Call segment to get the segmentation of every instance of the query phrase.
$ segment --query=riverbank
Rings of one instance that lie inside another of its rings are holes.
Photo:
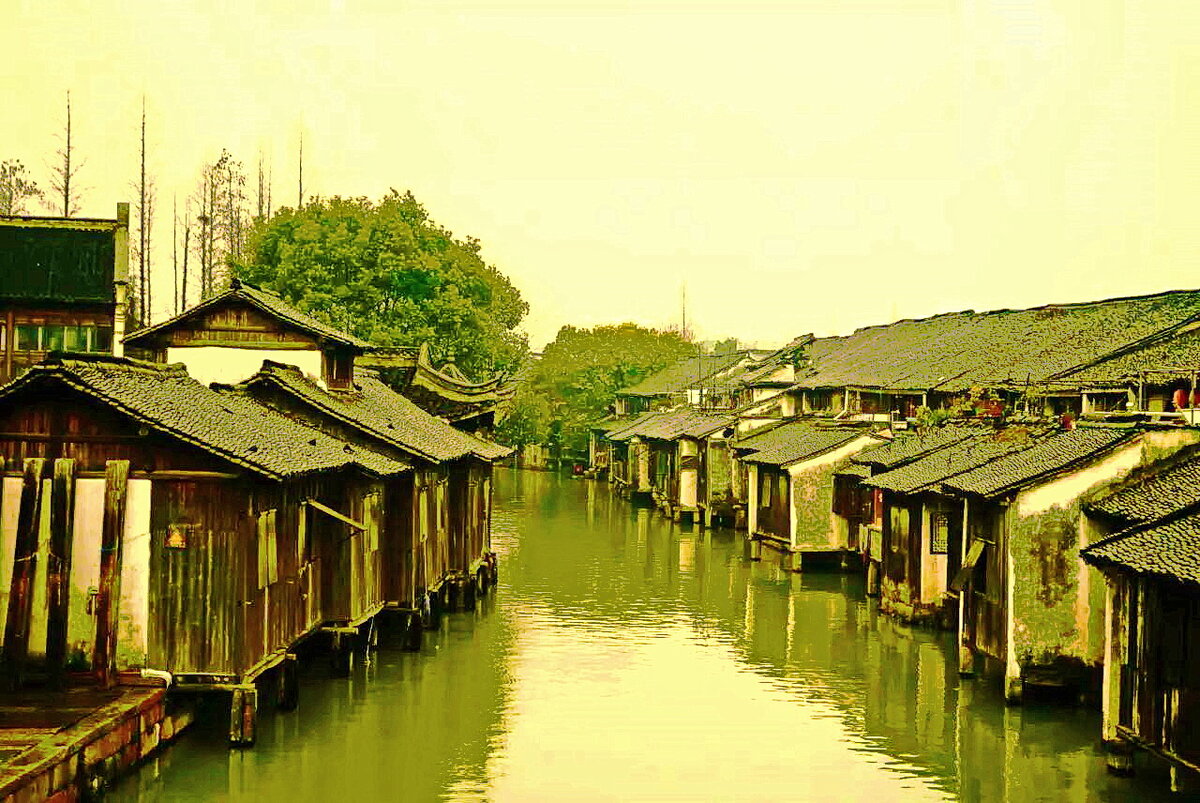
[[[65,801],[90,798],[182,733],[192,721],[192,708],[188,703],[169,699],[164,687],[126,687],[109,690],[84,687],[61,692],[31,691],[3,697],[0,707],[0,802],[11,803],[46,800]]]

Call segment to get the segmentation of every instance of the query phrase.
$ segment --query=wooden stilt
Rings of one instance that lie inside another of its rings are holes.
[[[29,458],[24,461],[23,482],[19,505],[17,531],[4,642],[5,685],[11,689],[19,688],[22,682],[29,646],[28,642],[31,623],[33,588],[36,571],[40,518],[42,481],[46,462],[43,458]]]
[[[101,541],[100,584],[96,602],[97,631],[93,657],[93,665],[103,686],[111,687],[116,681],[116,655],[122,558],[122,536],[124,532],[127,486],[130,463],[126,460],[107,461],[105,476],[105,503]]]
[[[52,686],[62,687],[64,680],[68,635],[69,593],[70,571],[72,555],[75,496],[75,461],[71,459],[56,459],[54,465],[50,517],[50,534],[47,582],[48,619],[47,624],[46,664]]]
[[[350,675],[353,667],[354,655],[354,644],[357,630],[353,628],[335,628],[332,633],[331,658],[331,675],[339,677],[344,677]]]
[[[296,654],[287,654],[277,669],[277,690],[276,707],[282,711],[293,711],[298,707],[299,697],[298,662]]]
[[[412,651],[419,651],[422,645],[424,629],[425,629],[420,612],[413,612],[408,615],[405,628],[405,649]]]
[[[256,736],[257,702],[257,688],[252,684],[235,687],[232,692],[230,715],[229,741],[231,746],[240,747],[248,747],[254,744]]]

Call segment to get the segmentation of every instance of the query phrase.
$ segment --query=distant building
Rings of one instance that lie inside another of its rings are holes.
[[[0,384],[11,380],[53,351],[90,352],[120,355],[124,331],[128,273],[128,204],[120,203],[115,219],[40,217],[0,217]]]

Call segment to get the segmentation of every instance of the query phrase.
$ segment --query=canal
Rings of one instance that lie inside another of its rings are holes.
[[[499,469],[495,484],[494,547],[500,557],[501,585],[475,612],[450,615],[417,654],[387,644],[347,679],[332,679],[319,660],[304,666],[300,710],[290,713],[262,712],[257,746],[245,751],[228,750],[220,716],[199,726],[112,790],[115,800],[511,800],[670,799],[1070,801],[1169,799],[1158,779],[1109,777],[1098,745],[1099,715],[1062,705],[1006,708],[994,681],[958,679],[948,637],[898,625],[877,612],[854,577],[784,573],[772,561],[748,562],[740,534],[684,528],[614,497],[604,483]]]

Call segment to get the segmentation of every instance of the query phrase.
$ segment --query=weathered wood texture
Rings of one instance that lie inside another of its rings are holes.
[[[48,609],[46,659],[47,670],[56,685],[61,685],[67,656],[70,591],[70,570],[74,540],[75,484],[75,461],[68,458],[55,460],[51,497],[50,530],[47,575],[47,595]]]
[[[758,498],[755,502],[758,506],[757,526],[758,531],[786,541],[790,541],[790,479],[786,471],[760,465],[758,469]]]
[[[1200,763],[1200,593],[1175,583],[1122,574],[1117,577],[1113,622],[1114,654],[1120,659],[1118,723],[1141,740],[1169,754],[1195,765]]]
[[[972,502],[969,507],[967,542],[968,546],[978,540],[983,540],[986,544],[982,557],[973,570],[969,585],[965,589],[964,628],[968,644],[978,651],[1000,660],[1007,658],[1007,574],[1005,516],[994,506],[985,502]]]
[[[297,348],[318,349],[318,344],[312,336],[267,315],[243,301],[232,299],[190,317],[152,337],[152,345],[157,348],[214,345],[252,348],[257,347],[274,349]]]
[[[105,501],[101,549],[101,568],[99,592],[96,600],[97,634],[94,650],[93,663],[103,686],[112,686],[116,681],[116,664],[123,534],[125,525],[126,492],[130,465],[126,460],[108,461],[106,472]]]
[[[33,592],[36,571],[43,475],[45,471],[45,461],[37,458],[24,460],[24,469],[18,516],[17,532],[4,641],[5,686],[17,688],[23,680],[29,647]]]

